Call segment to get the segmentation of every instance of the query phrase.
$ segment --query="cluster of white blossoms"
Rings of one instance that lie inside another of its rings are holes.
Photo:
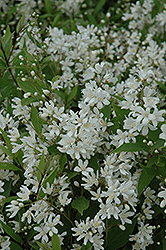
[[[53,236],[57,236],[62,249],[81,250],[90,243],[90,249],[98,250],[111,249],[110,234],[129,232],[122,247],[128,242],[135,249],[145,249],[155,242],[154,236],[157,223],[152,216],[159,216],[161,210],[166,212],[166,183],[165,166],[166,126],[165,122],[166,112],[165,107],[166,57],[166,43],[163,39],[166,28],[166,20],[164,15],[166,11],[166,5],[162,3],[162,9],[160,13],[151,15],[155,6],[155,2],[151,0],[138,1],[130,6],[127,12],[122,15],[122,21],[126,22],[124,28],[115,23],[109,25],[110,15],[107,15],[107,23],[101,22],[101,25],[81,25],[78,20],[79,12],[83,5],[83,0],[50,1],[50,3],[70,18],[76,17],[76,22],[73,31],[67,33],[61,28],[49,25],[43,39],[39,28],[29,15],[37,6],[36,1],[18,1],[20,15],[27,7],[27,17],[32,22],[26,25],[17,38],[17,46],[13,51],[10,60],[17,58],[20,69],[12,69],[12,76],[18,84],[17,88],[18,94],[12,98],[10,109],[8,98],[2,101],[0,115],[0,192],[1,213],[6,215],[0,215],[0,249],[12,249],[9,244],[15,244],[12,239],[15,231],[16,236],[15,240],[25,248],[31,245],[41,250],[46,246],[53,250]],[[25,240],[27,235],[31,235],[24,245],[18,237],[22,233]],[[6,11],[6,1],[1,6]],[[159,35],[161,42],[156,42]]]

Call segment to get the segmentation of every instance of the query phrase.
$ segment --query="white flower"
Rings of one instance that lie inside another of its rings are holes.
[[[2,187],[4,184],[5,183],[0,180],[0,192],[4,192],[4,189]]]
[[[166,140],[166,124],[163,124],[161,127],[162,132],[159,136],[159,138]],[[165,147],[166,145],[166,141],[164,145]]]
[[[18,192],[17,195],[19,197],[21,197],[17,200],[20,201],[24,201],[29,200],[29,196],[31,192],[27,187],[27,186],[22,185],[22,187],[20,187],[21,191],[22,192]]]
[[[39,240],[41,238],[42,243],[47,242],[48,242],[48,238],[47,234],[49,230],[48,226],[47,228],[46,226],[43,222],[40,226],[34,227],[34,230],[40,233],[34,236],[34,240]]]
[[[158,197],[164,198],[163,199],[160,204],[160,207],[163,208],[166,204],[166,189],[163,187],[162,186],[163,191],[161,191],[158,193]]]
[[[49,232],[49,236],[52,237],[54,233],[55,234],[58,234],[58,230],[55,226],[58,224],[61,224],[59,225],[63,226],[63,224],[60,220],[60,215],[58,215],[54,218],[53,219],[54,214],[51,213],[48,218],[49,219],[45,219],[44,221],[45,223],[45,227],[48,232]]]

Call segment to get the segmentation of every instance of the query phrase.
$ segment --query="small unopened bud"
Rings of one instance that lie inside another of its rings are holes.
[[[109,19],[111,15],[111,13],[109,11],[106,15],[107,18]]]

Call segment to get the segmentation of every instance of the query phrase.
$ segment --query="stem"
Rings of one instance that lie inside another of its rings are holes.
[[[2,43],[0,43],[1,49],[3,53],[7,67],[7,68],[15,83],[18,88],[19,86],[12,72],[9,64],[9,60],[8,60],[2,45]]]

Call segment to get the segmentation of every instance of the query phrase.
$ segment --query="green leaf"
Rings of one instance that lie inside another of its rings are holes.
[[[88,13],[87,16],[88,19],[91,25],[92,24],[97,25],[97,22],[94,16],[93,15]]]
[[[12,145],[11,144],[10,139],[5,131],[3,131],[0,127],[0,131],[2,134],[3,138],[6,143],[7,147],[10,149],[12,149]]]
[[[78,210],[78,212],[82,215],[83,215],[83,211],[87,209],[89,206],[89,199],[88,201],[85,197],[81,196],[79,197],[74,200],[73,201],[71,204],[72,207]]]
[[[114,104],[114,102],[112,105],[114,110],[116,114],[116,116],[121,125],[123,125],[123,122],[125,118],[129,113],[129,110],[123,109],[119,106]]]
[[[94,12],[95,17],[98,13],[99,11],[100,13],[100,11],[106,2],[108,0],[100,0],[96,6]]]
[[[52,171],[46,178],[43,182],[42,185],[45,189],[46,187],[46,183],[49,182],[47,183],[52,184],[53,183],[55,178],[56,178],[56,174],[58,169],[58,165],[57,167],[52,170]],[[43,188],[41,188],[38,194],[38,199],[40,199],[44,197],[45,195],[42,189]]]
[[[1,98],[3,99],[7,97],[11,97],[13,95],[17,95],[18,91],[16,87],[17,86],[14,86],[13,80],[9,79],[0,78],[0,90]]]
[[[25,82],[18,78],[17,81],[17,82],[19,86],[24,92],[28,92],[32,93],[37,92],[32,83],[27,80],[26,82],[25,80]]]
[[[6,69],[7,68],[5,60],[2,58],[0,58],[0,68],[2,69]]]
[[[14,171],[20,171],[21,169],[12,164],[5,162],[0,162],[0,169],[6,169]]]
[[[9,197],[8,197],[2,201],[1,200],[1,204],[8,203],[9,203],[13,200],[17,200],[18,198],[18,196],[11,196]]]
[[[162,83],[156,80],[156,81],[159,86],[163,91],[165,94],[166,92],[166,86]]]
[[[25,11],[22,16],[17,25],[16,30],[17,34],[20,32],[24,25],[25,15]]]
[[[138,196],[140,196],[143,191],[150,183],[154,177],[154,175],[149,176],[146,172],[147,171],[143,170],[139,179],[138,184]]]
[[[51,250],[53,248],[47,247],[49,246],[45,243],[42,243],[38,241],[36,241],[36,242],[41,249],[44,250]]]
[[[76,85],[71,91],[68,96],[67,101],[67,103],[71,101],[76,95],[78,90],[78,85]]]
[[[45,164],[44,157],[44,151],[43,151],[41,159],[37,168],[37,178],[38,182],[40,182],[42,177],[44,174],[44,168]]]
[[[0,144],[0,148],[4,153],[12,158],[14,158],[14,156],[11,151],[12,150],[10,150],[7,148],[1,145]]]
[[[67,161],[67,157],[66,154],[62,154],[60,157],[59,162],[60,167],[63,172],[64,165],[65,165]]]
[[[13,229],[9,226],[5,224],[1,221],[0,222],[2,226],[2,227],[7,234],[14,240],[17,242],[22,244],[23,242],[23,241],[19,235],[13,231]]]
[[[96,173],[99,168],[98,164],[98,160],[97,155],[94,155],[94,157],[93,155],[89,161],[89,166],[93,168],[95,172]]]
[[[110,119],[110,118],[112,111],[112,109],[110,105],[107,105],[105,106],[101,109],[102,114],[103,112],[104,118],[106,118]]]
[[[159,139],[161,140],[156,141],[152,147],[152,151],[153,150],[160,148],[164,146],[164,140]]]
[[[32,104],[31,109],[31,113],[30,118],[35,130],[36,130],[39,135],[43,134],[42,133],[42,126],[41,124],[39,115],[37,110]]]
[[[21,99],[21,104],[22,106],[31,104],[31,103],[39,101],[37,99],[37,98],[32,96],[32,97]]]
[[[53,9],[53,5],[52,7],[51,2],[50,0],[44,0],[44,2],[47,13],[51,14]]]
[[[56,94],[64,100],[65,100],[66,96],[64,92],[60,90],[54,89],[54,93]]]
[[[12,38],[14,33],[11,33],[10,28],[11,27],[7,26],[4,37],[3,37],[2,41],[2,45],[4,50],[7,57],[7,58],[9,57],[12,46]]]
[[[52,249],[55,250],[61,250],[61,247],[58,235],[54,234],[51,239],[52,245]]]
[[[10,249],[20,250],[24,250],[23,249],[22,247],[19,247],[21,246],[16,243],[12,241],[11,240]]]
[[[52,23],[52,27],[55,27],[59,20],[60,20],[62,13],[60,12],[58,13],[57,13]]]
[[[10,181],[5,181],[5,183],[3,187],[4,189],[3,195],[7,198],[10,196],[11,188],[11,186],[12,180],[8,180]]]
[[[91,250],[92,248],[92,243],[91,243],[88,241],[86,245],[83,244],[80,250]]]
[[[145,171],[148,176],[153,176],[158,175],[158,171],[156,170],[155,166],[144,166],[144,165],[140,163],[141,168]]]
[[[124,152],[139,152],[144,150],[147,151],[149,150],[149,148],[146,144],[142,143],[143,144],[139,143],[126,143],[122,145],[116,149],[111,152],[111,153]]]
[[[114,250],[119,249],[125,245],[128,242],[129,238],[133,231],[136,223],[136,219],[133,219],[132,222],[132,224],[128,225],[129,224],[125,224],[126,229],[123,231],[117,226],[114,227],[108,232],[107,239],[108,242],[105,250]]]

